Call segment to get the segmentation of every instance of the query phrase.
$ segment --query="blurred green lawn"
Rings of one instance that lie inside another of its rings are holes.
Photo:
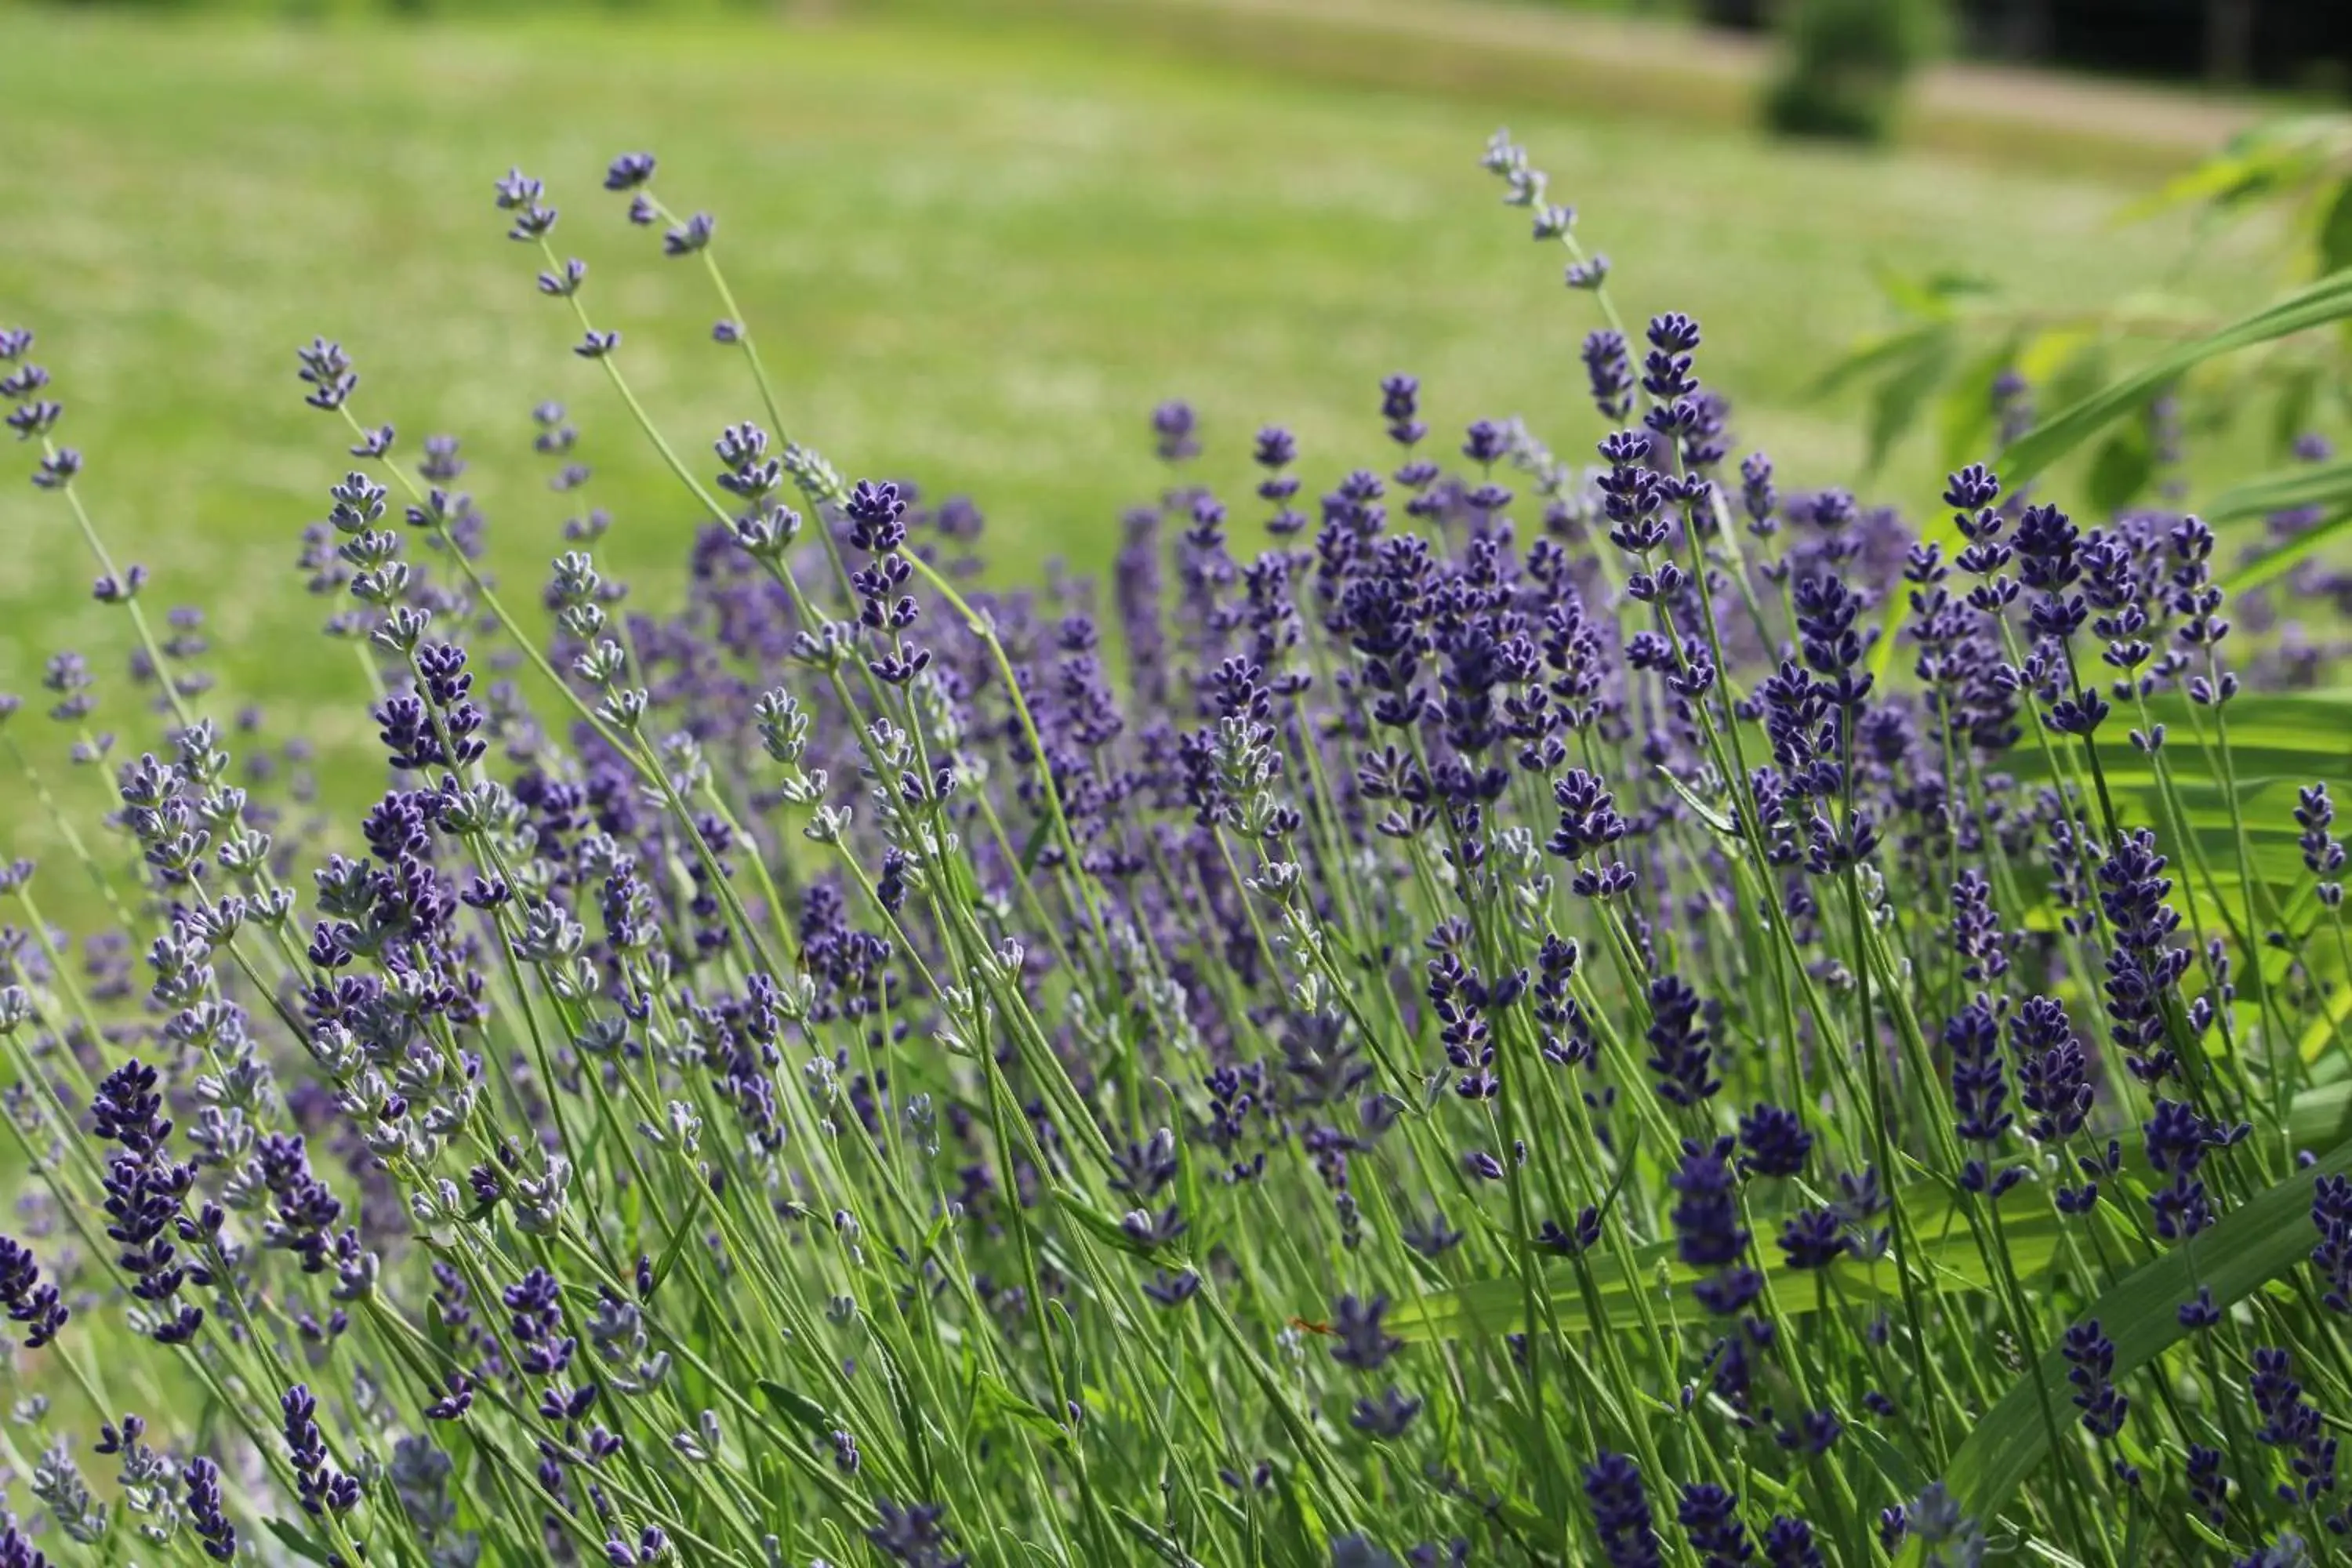
[[[1107,559],[1121,506],[1155,488],[1144,416],[1156,399],[1183,395],[1202,410],[1212,481],[1240,488],[1250,431],[1277,418],[1298,429],[1311,484],[1381,454],[1375,380],[1399,367],[1423,375],[1438,429],[1517,413],[1567,451],[1596,437],[1575,350],[1593,319],[1475,163],[1497,115],[1477,100],[1305,83],[1250,67],[1127,57],[1108,43],[932,18],[276,28],[0,7],[0,321],[34,324],[89,467],[85,489],[121,553],[151,566],[154,604],[199,603],[212,615],[228,699],[259,694],[331,749],[366,735],[356,668],[313,635],[328,606],[304,596],[291,557],[343,461],[339,427],[301,405],[291,351],[315,333],[344,340],[363,369],[362,417],[463,436],[503,576],[535,583],[567,509],[528,449],[534,402],[570,402],[615,526],[600,560],[667,602],[694,515],[625,427],[562,309],[535,296],[532,254],[502,239],[489,184],[511,163],[545,176],[564,213],[558,243],[591,260],[593,310],[625,332],[625,360],[674,442],[698,454],[720,424],[755,412],[736,360],[709,344],[707,290],[597,187],[608,155],[641,144],[660,153],[667,199],[719,214],[719,245],[800,426],[847,472],[903,475],[982,500],[1005,571]],[[2109,227],[2130,186],[1917,153],[1874,154],[1773,146],[1736,132],[1576,112],[1513,116],[1594,245],[1611,254],[1627,310],[1685,309],[1707,327],[1702,373],[1734,396],[1741,445],[1769,447],[1792,483],[1850,481],[1862,448],[1850,402],[1805,403],[1800,391],[1840,347],[1883,319],[1871,268],[1978,270],[2062,308],[2167,279],[2189,247],[2180,226]],[[0,500],[0,690],[30,688],[47,652],[70,646],[119,670],[124,629],[83,593],[90,572],[58,506],[22,484],[23,453],[13,448]],[[2264,298],[2273,279],[2244,255],[2211,249],[2173,280],[2182,291],[2232,309]],[[1932,506],[1933,458],[1923,442],[1891,468],[1885,500]],[[133,729],[118,686],[100,720]]]

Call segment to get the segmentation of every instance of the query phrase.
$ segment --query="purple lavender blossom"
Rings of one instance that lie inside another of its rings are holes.
[[[30,1249],[11,1238],[0,1236],[0,1304],[5,1304],[11,1320],[26,1326],[25,1347],[36,1351],[52,1342],[71,1314],[62,1302],[57,1285],[40,1281],[38,1266]]]
[[[864,1532],[876,1550],[903,1568],[962,1568],[969,1559],[953,1552],[952,1539],[943,1521],[944,1510],[937,1505],[919,1504],[902,1507],[887,1497],[877,1500],[881,1522]]]
[[[1631,1456],[1603,1451],[1584,1471],[1583,1487],[1607,1568],[1656,1568],[1663,1562],[1662,1550],[1638,1465]]]
[[[2062,1339],[2061,1351],[2069,1366],[2068,1380],[2075,1390],[2072,1401],[2082,1411],[2081,1423],[2095,1437],[2112,1438],[2121,1430],[2129,1408],[2129,1401],[2113,1384],[2115,1347],[2095,1318],[2069,1327]]]

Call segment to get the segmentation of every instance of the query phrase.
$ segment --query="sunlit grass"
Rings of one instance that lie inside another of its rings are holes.
[[[317,332],[346,340],[363,363],[371,403],[412,437],[446,429],[486,457],[523,448],[530,395],[570,400],[617,528],[604,550],[614,570],[642,578],[677,560],[690,521],[567,346],[567,323],[530,289],[531,259],[499,238],[488,183],[512,162],[545,174],[566,210],[562,244],[591,260],[636,375],[688,445],[747,410],[748,387],[705,340],[701,295],[656,266],[593,177],[622,146],[656,147],[674,197],[717,210],[730,264],[806,430],[848,465],[975,493],[993,519],[992,561],[1024,573],[1050,555],[1100,566],[1121,506],[1153,485],[1141,416],[1161,396],[1189,395],[1204,413],[1213,479],[1239,480],[1247,431],[1277,416],[1298,428],[1311,476],[1367,426],[1379,374],[1404,366],[1423,374],[1441,429],[1480,415],[1524,414],[1566,451],[1595,435],[1573,354],[1590,315],[1465,173],[1494,116],[1476,102],[1283,82],[1255,71],[1122,57],[1101,45],[898,21],[785,26],[730,17],[647,29],[613,25],[286,30],[16,11],[0,15],[0,98],[9,105],[11,155],[0,167],[0,316],[37,325],[70,411],[63,434],[89,456],[89,493],[169,601],[202,603],[214,618],[229,684],[321,705],[352,696],[354,666],[317,654],[312,607],[289,593],[294,540],[341,462],[333,437],[298,401],[290,349]],[[2259,298],[2270,280],[2235,257],[2208,254],[2170,280],[2185,237],[2161,226],[2107,233],[2125,187],[1916,154],[1861,156],[1566,111],[1518,119],[1638,310],[1677,308],[1726,322],[1708,346],[1744,444],[1767,445],[1799,482],[1850,481],[1861,448],[1849,407],[1800,397],[1830,351],[1881,320],[1872,268],[1979,270],[2060,307],[2165,280],[2227,304]],[[14,481],[0,496],[0,685],[27,687],[49,649],[97,639],[97,610],[58,588],[81,575],[73,543]],[[503,463],[479,486],[499,564],[517,576],[542,566],[564,509]],[[1916,506],[1932,498],[1930,454],[1891,474],[1888,499]],[[321,741],[354,729],[344,701]]]

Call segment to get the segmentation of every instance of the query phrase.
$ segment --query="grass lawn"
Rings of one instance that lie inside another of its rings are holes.
[[[1522,414],[1565,451],[1597,435],[1575,350],[1592,316],[1474,164],[1498,112],[1472,94],[1428,97],[1294,81],[1270,70],[1125,55],[1107,42],[923,19],[281,29],[21,9],[0,11],[0,85],[11,150],[0,165],[0,321],[33,323],[69,413],[60,435],[89,456],[86,490],[120,552],[150,565],[158,603],[200,602],[214,616],[229,696],[261,691],[331,748],[365,736],[357,671],[312,636],[328,607],[304,596],[291,557],[342,461],[337,428],[301,405],[291,351],[315,333],[343,339],[363,368],[362,417],[464,436],[503,575],[535,582],[567,509],[528,449],[534,402],[570,401],[598,478],[588,495],[618,517],[601,563],[665,595],[694,515],[625,426],[562,310],[534,295],[531,254],[503,240],[489,183],[511,163],[546,176],[565,212],[558,241],[591,260],[593,301],[673,440],[690,451],[755,406],[735,361],[707,342],[712,302],[596,185],[608,155],[641,144],[660,152],[667,199],[720,215],[719,244],[802,427],[847,471],[903,474],[982,500],[1007,569],[1105,560],[1121,505],[1155,486],[1143,418],[1154,400],[1181,394],[1203,411],[1213,481],[1240,487],[1250,430],[1277,417],[1300,432],[1311,483],[1379,455],[1376,378],[1402,367],[1423,375],[1440,431],[1478,416]],[[1792,483],[1850,480],[1862,446],[1849,405],[1800,397],[1822,362],[1881,318],[1872,268],[1975,269],[2063,308],[2169,279],[2188,245],[2179,226],[2108,227],[2130,185],[1915,153],[1876,155],[1771,146],[1740,132],[1517,107],[1510,117],[1614,262],[1628,310],[1685,309],[1709,328],[1701,371],[1735,398],[1742,444],[1769,447]],[[119,669],[123,628],[81,594],[90,574],[61,508],[22,485],[23,461],[0,491],[0,690],[31,687],[48,651],[72,646]],[[2251,305],[2274,287],[2266,268],[2225,248],[2205,252],[2173,282],[2221,307]],[[1893,466],[1885,500],[1932,506],[1935,460],[1924,443]],[[100,718],[133,729],[118,690]]]

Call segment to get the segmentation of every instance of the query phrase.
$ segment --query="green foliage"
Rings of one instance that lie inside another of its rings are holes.
[[[1897,122],[1905,83],[1939,47],[1947,26],[1940,0],[1787,0],[1780,13],[1782,64],[1763,104],[1768,123],[1783,133],[1869,142],[1886,140]]]
[[[2000,473],[2012,487],[2031,481],[2207,362],[2352,321],[2352,268],[2332,273],[2257,311],[2195,339],[2064,406],[1999,454]],[[2352,494],[2341,464],[2274,475],[2245,484],[2221,497],[2214,521],[2242,521],[2286,506],[2332,505]],[[2108,437],[2095,453],[2086,492],[2102,511],[2118,510],[2141,496],[2156,468],[2147,433],[2143,429]],[[2333,523],[2292,540],[2239,573],[2235,584],[2242,589],[2267,582],[2330,542],[2336,530]],[[1923,401],[1925,391],[1901,374],[1881,384],[1880,405],[1897,400],[1906,416]],[[1881,673],[1890,667],[1899,646],[1892,636],[1882,640],[1874,657]],[[1957,537],[1948,521],[1927,533],[1948,549],[1957,547]],[[1900,626],[1905,606],[1889,605],[1886,630]],[[1942,325],[1916,330],[1916,336],[1930,337],[1951,329]]]
[[[1817,384],[1816,392],[1866,385],[1871,468],[1932,414],[1943,468],[1998,457],[2002,479],[2013,485],[2039,478],[2072,457],[2078,466],[2067,479],[2098,513],[2147,503],[2162,481],[2179,481],[2179,455],[2155,426],[2164,421],[2210,440],[2243,426],[2280,468],[2204,498],[2190,486],[2188,503],[2219,528],[2242,530],[2283,510],[2321,508],[2321,523],[2273,544],[2233,573],[2233,587],[2254,588],[2333,546],[2351,492],[2338,465],[2315,468],[2296,450],[2299,438],[2352,413],[2352,115],[2318,115],[2275,121],[2243,134],[2213,158],[2118,213],[2118,224],[2189,212],[2210,232],[2261,216],[2282,237],[2286,273],[2298,283],[2270,306],[2217,326],[2192,302],[2169,292],[2115,291],[2096,305],[2054,311],[2040,302],[2021,306],[1980,279],[1880,273],[1879,282],[1898,324],[1856,342]],[[2004,448],[1991,392],[2001,375],[2013,375],[2046,418]],[[2128,355],[2138,367],[2118,378],[2114,362]]]
[[[1917,279],[1881,273],[1880,286],[1903,320],[1897,328],[1857,342],[1814,384],[1817,395],[1867,384],[1868,470],[1874,473],[1889,450],[1932,408],[1942,437],[1942,468],[1994,458],[2004,482],[2014,488],[2035,480],[2077,451],[2090,449],[2081,493],[2097,514],[2111,514],[2145,500],[2178,453],[2165,450],[2156,422],[2181,419],[2180,404],[2195,400],[2189,416],[2209,432],[2227,424],[2245,403],[2270,405],[2269,448],[2284,458],[2322,410],[2352,407],[2352,363],[2341,348],[2352,332],[2352,268],[2335,264],[2352,237],[2352,174],[2303,183],[2312,212],[2310,258],[2327,270],[2266,306],[2217,327],[2189,323],[2179,300],[2147,296],[2056,320],[2007,307],[1980,280],[1941,275]],[[2264,584],[2334,544],[2352,504],[2352,481],[2343,462],[2315,465],[2298,454],[2292,468],[2237,483],[2196,509],[2219,528],[2250,523],[2293,510],[2318,508],[2324,518],[2239,567],[2230,581],[2240,591]],[[2283,187],[2274,163],[2245,157],[2176,183],[2171,200],[2205,200],[2220,211]],[[1994,417],[1994,382],[2004,374],[2042,392],[2046,418],[2006,443]],[[2111,346],[2140,332],[2163,336],[2170,346],[2120,377],[2110,377]],[[2307,128],[2294,145],[2306,157],[2315,141],[2332,156],[2351,146],[2330,121],[2326,139]],[[1892,668],[1902,644],[1887,635],[1873,656],[1881,675]],[[1926,532],[1948,551],[1958,543],[1948,521]],[[1899,628],[1906,607],[1890,603],[1883,630]]]
[[[2352,318],[2352,269],[2328,275],[2256,312],[2180,346],[2061,411],[2015,443],[2003,456],[2004,469],[2013,483],[2030,480],[2126,414],[2147,404],[2153,395],[2206,361]]]

